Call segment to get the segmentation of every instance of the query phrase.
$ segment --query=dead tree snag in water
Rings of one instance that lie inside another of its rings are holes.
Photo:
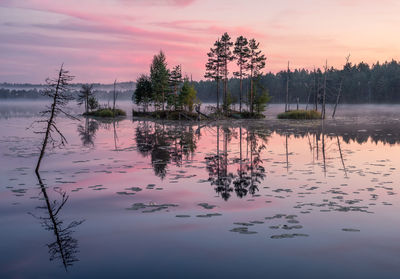
[[[44,134],[44,137],[39,157],[37,163],[36,167],[35,172],[38,173],[40,167],[41,161],[45,153],[48,142],[54,146],[63,146],[67,141],[64,136],[58,128],[56,124],[56,119],[59,114],[63,114],[69,118],[76,119],[76,118],[65,112],[64,109],[68,102],[74,98],[69,94],[69,84],[73,79],[74,77],[70,75],[68,71],[63,69],[63,65],[61,65],[57,78],[52,79],[48,78],[46,81],[47,86],[43,93],[43,95],[50,97],[52,100],[52,104],[43,111],[41,112],[42,120],[36,121],[39,123],[46,123],[45,131],[37,132],[36,133]],[[59,136],[59,140],[54,139],[54,134]]]

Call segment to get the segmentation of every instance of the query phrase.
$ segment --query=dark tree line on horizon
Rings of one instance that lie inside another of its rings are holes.
[[[335,103],[341,82],[342,82],[341,103],[400,103],[400,61],[393,60],[388,62],[369,65],[363,62],[356,64],[350,62],[346,63],[342,69],[328,68],[327,77],[327,103]],[[301,104],[309,102],[311,109],[315,97],[319,98],[318,103],[322,103],[322,96],[324,73],[323,69],[319,68],[314,71],[303,69],[287,70],[274,73],[261,74],[258,78],[258,83],[263,87],[267,89],[272,103],[285,103],[286,94],[287,76],[289,75],[290,79],[289,86],[289,102],[295,105],[298,97]],[[192,83],[198,92],[199,99],[204,102],[216,102],[215,91],[217,81],[200,81]],[[240,78],[234,77],[229,79],[227,83],[228,89],[235,103],[239,104],[240,94]],[[244,91],[243,96],[247,96],[250,91],[251,85],[251,81],[249,77],[242,80]]]
[[[37,100],[46,99],[47,97],[42,95],[43,89],[36,88],[22,89],[18,89],[0,88],[0,99],[30,99]],[[107,101],[111,101],[112,99],[113,90],[108,91],[106,90],[102,90],[96,89],[95,83],[93,87],[93,92],[99,100],[103,102]],[[133,90],[117,90],[118,99],[125,100],[130,100],[133,94]],[[70,90],[71,95],[77,98],[80,93],[80,88]]]
[[[340,69],[328,68],[327,85],[327,103],[334,103],[342,80],[342,90],[340,103],[400,103],[400,61],[393,60],[388,62],[369,65],[363,62],[356,64],[350,62]],[[299,99],[300,103],[307,103],[308,100],[311,105],[316,94],[321,94],[324,70],[320,68],[315,70],[297,69],[289,71],[285,70],[277,73],[268,73],[259,75],[257,81],[259,85],[267,89],[272,103],[285,103],[287,75],[289,74],[290,78],[289,89],[289,100],[293,105]],[[203,102],[217,103],[216,92],[216,86],[217,82],[214,80],[200,80],[191,82],[197,92],[197,97]],[[29,88],[27,84],[25,89],[20,89],[0,88],[0,99],[41,99],[45,98],[38,89]],[[240,100],[240,76],[235,75],[227,80],[227,90],[233,103],[239,106]],[[250,92],[250,78],[246,77],[242,78],[243,91],[242,98],[243,103],[247,102],[247,97]],[[94,91],[99,100],[107,100],[111,98],[112,92],[103,90],[98,90],[95,85]],[[133,90],[119,90],[119,99],[131,99]],[[72,95],[77,96],[80,91],[73,89]],[[219,88],[222,93],[222,85],[220,81]],[[222,101],[222,94],[219,99]]]

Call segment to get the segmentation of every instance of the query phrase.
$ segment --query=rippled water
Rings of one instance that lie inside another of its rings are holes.
[[[54,149],[43,159],[40,178],[33,173],[41,137],[27,128],[36,118],[36,106],[1,105],[0,213],[1,235],[0,278],[160,278],[226,278],[397,278],[400,270],[399,218],[400,106],[345,106],[336,120],[306,122],[274,120],[273,114],[281,108],[273,105],[266,120],[252,121],[225,121],[205,123],[139,121],[130,119],[101,122],[97,120],[81,118],[80,122],[60,119],[59,124],[69,142],[64,149]]]

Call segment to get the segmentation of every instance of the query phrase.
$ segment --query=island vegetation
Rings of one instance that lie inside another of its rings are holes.
[[[103,118],[107,118],[122,117],[126,116],[126,112],[124,110],[116,108],[116,101],[119,93],[115,90],[116,86],[116,81],[114,82],[113,101],[113,107],[110,107],[110,105],[99,105],[98,99],[96,97],[93,90],[94,84],[83,84],[77,98],[78,105],[84,105],[85,109],[84,116],[91,116]]]
[[[299,119],[303,120],[316,119],[321,119],[322,116],[321,113],[315,110],[290,110],[292,111],[288,111],[278,114],[277,118],[280,119]]]
[[[216,107],[209,108],[211,112],[207,115],[201,112],[201,102],[197,95],[197,91],[191,78],[182,75],[182,65],[176,65],[169,70],[165,54],[162,50],[154,56],[150,68],[150,73],[140,75],[136,81],[136,89],[132,98],[135,104],[142,108],[133,112],[133,116],[142,116],[171,119],[231,118],[264,118],[263,112],[270,99],[267,89],[258,82],[265,66],[266,57],[259,48],[259,43],[254,39],[249,40],[242,36],[238,37],[234,43],[228,33],[224,33],[213,45],[207,55],[208,59],[204,77],[213,81],[216,86],[211,91],[215,92],[213,101],[216,102]],[[233,106],[237,101],[232,95],[228,87],[229,78],[229,64],[235,60],[238,70],[232,74],[240,79],[239,90],[239,110],[235,110]],[[243,79],[247,77],[250,81],[250,90],[244,99]],[[222,85],[222,105],[220,105],[220,81]]]

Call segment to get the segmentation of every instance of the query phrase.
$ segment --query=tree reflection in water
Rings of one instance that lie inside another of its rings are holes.
[[[236,130],[232,128],[226,127],[221,128],[217,125],[216,129],[217,139],[217,154],[205,157],[211,185],[215,185],[215,190],[226,202],[231,196],[231,192],[235,191],[236,195],[240,198],[246,197],[249,192],[252,196],[259,190],[258,186],[265,177],[265,169],[262,164],[261,153],[265,148],[265,144],[267,141],[267,136],[254,130],[248,130],[244,133],[242,127],[239,127],[239,135],[237,135]],[[230,161],[228,157],[228,144],[231,143],[232,137],[239,138],[239,157]],[[223,133],[223,151],[220,153],[220,129]],[[243,140],[244,134],[246,143],[246,159],[243,158]],[[228,170],[230,165],[237,168],[236,174]]]
[[[60,214],[61,210],[68,200],[68,197],[64,191],[60,190],[54,190],[60,195],[60,199],[51,201],[48,195],[46,187],[38,173],[36,173],[42,196],[46,204],[37,208],[42,209],[46,212],[41,216],[36,216],[32,214],[34,217],[40,220],[41,224],[45,229],[54,233],[55,240],[47,245],[49,249],[50,261],[61,260],[62,263],[66,271],[75,262],[79,261],[77,257],[78,249],[78,241],[72,237],[75,228],[84,222],[84,220],[78,221],[74,221],[66,225],[62,219],[61,221]]]
[[[223,129],[223,150],[224,151],[220,152],[220,126],[216,126],[217,142],[217,154],[205,157],[207,168],[209,175],[209,180],[211,184],[215,186],[215,191],[225,200],[229,199],[233,190],[231,186],[233,175],[233,173],[228,173],[228,143],[231,139],[231,134],[228,128]]]
[[[137,149],[143,156],[151,158],[151,162],[155,175],[163,179],[167,176],[168,165],[172,164],[179,167],[185,164],[185,161],[192,157],[197,147],[197,143],[205,131],[208,138],[216,138],[215,152],[204,157],[208,174],[208,180],[218,194],[225,200],[229,200],[234,192],[239,199],[251,195],[256,195],[262,182],[266,177],[266,172],[262,158],[262,154],[266,148],[268,139],[273,132],[281,136],[285,147],[286,155],[284,168],[289,172],[291,151],[290,145],[293,138],[305,138],[308,142],[313,164],[317,161],[321,161],[322,171],[327,174],[330,161],[336,155],[331,152],[338,154],[344,172],[347,177],[344,154],[341,143],[346,141],[351,134],[355,141],[373,139],[371,135],[358,135],[366,132],[339,131],[336,126],[325,126],[318,122],[318,125],[296,126],[286,126],[279,121],[279,125],[271,124],[267,129],[263,123],[256,123],[243,125],[239,123],[235,125],[231,123],[212,125],[205,123],[193,125],[189,124],[185,125],[181,123],[173,125],[148,121],[139,121],[136,128],[136,137]],[[390,134],[395,132],[386,130],[382,135],[377,135],[375,131],[371,131],[376,140],[379,136],[385,144],[391,140]],[[331,141],[334,136],[338,150],[334,149]]]
[[[197,146],[197,141],[195,136],[195,132],[192,126],[178,125],[166,125],[148,121],[141,122],[138,122],[136,129],[136,142],[138,151],[145,157],[151,156],[151,162],[155,175],[163,179],[166,177],[168,164],[172,163],[177,166],[182,166],[183,160],[189,159],[193,154]]]
[[[97,121],[86,116],[85,120],[85,124],[83,125],[79,124],[77,130],[79,134],[83,146],[88,147],[93,147],[94,145],[94,141],[96,133],[99,128],[99,125]]]

